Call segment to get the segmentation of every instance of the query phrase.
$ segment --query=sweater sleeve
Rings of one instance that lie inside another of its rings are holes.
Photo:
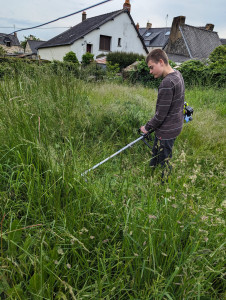
[[[166,78],[165,78],[160,85],[158,92],[158,96],[156,106],[156,111],[154,117],[147,122],[144,128],[148,131],[152,129],[155,130],[160,127],[163,122],[165,119],[169,111],[172,101],[174,92],[174,88],[172,83],[171,82],[171,81]]]

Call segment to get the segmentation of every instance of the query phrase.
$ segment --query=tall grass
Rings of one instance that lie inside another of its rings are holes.
[[[195,88],[186,91],[186,100],[194,109],[194,120],[184,126],[183,131],[176,141],[172,160],[173,172],[167,184],[160,185],[160,169],[152,176],[149,169],[150,150],[141,142],[88,174],[85,181],[79,174],[137,138],[137,128],[146,122],[154,113],[157,91],[142,87],[117,85],[109,83],[88,83],[79,80],[68,74],[55,75],[43,67],[42,73],[34,69],[32,74],[24,71],[12,78],[6,78],[0,82],[0,180],[1,220],[0,291],[1,299],[225,299],[224,263],[225,253],[225,222],[224,218],[225,202],[225,113],[224,90]]]

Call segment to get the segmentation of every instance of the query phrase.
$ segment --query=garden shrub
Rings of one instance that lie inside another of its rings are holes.
[[[161,82],[161,78],[157,79],[155,79],[153,75],[150,74],[150,71],[147,64],[145,60],[141,60],[137,65],[135,69],[131,71],[127,72],[129,73],[128,79],[131,83],[135,83],[137,82],[150,87],[154,88],[158,88]],[[176,64],[174,62],[170,61],[169,60],[169,63],[173,68]]]
[[[76,54],[72,51],[71,51],[67,53],[66,54],[63,58],[64,63],[65,62],[78,63],[78,60]]]
[[[130,52],[131,53],[121,52],[112,52],[108,54],[107,55],[107,62],[109,62],[113,65],[118,64],[120,69],[121,70],[126,67],[130,65],[136,61],[139,60],[145,59],[146,58],[142,55]]]
[[[216,48],[215,49],[210,55],[209,58],[212,63],[221,62],[224,66],[226,63],[226,46],[221,45]]]
[[[88,65],[92,62],[94,61],[94,54],[92,54],[88,52],[82,56],[82,64],[86,66],[87,65]]]
[[[200,60],[190,60],[181,64],[179,68],[177,69],[181,72],[185,82],[185,85],[201,85],[205,84],[208,76],[207,75],[207,71],[206,66],[203,61],[202,63]]]

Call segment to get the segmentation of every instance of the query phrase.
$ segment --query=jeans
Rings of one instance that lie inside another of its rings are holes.
[[[162,178],[164,177],[164,173],[168,172],[167,176],[170,174],[172,167],[169,162],[169,159],[172,158],[172,149],[176,138],[168,140],[162,140],[158,139],[155,135],[155,138],[152,150],[152,158],[150,162],[150,166],[153,168],[160,164],[160,165],[163,169],[162,174]]]

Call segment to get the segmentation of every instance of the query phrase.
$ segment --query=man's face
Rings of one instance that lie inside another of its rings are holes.
[[[154,77],[155,78],[159,78],[163,76],[163,64],[161,60],[157,63],[156,63],[151,60],[148,61],[148,66],[150,71],[150,75],[151,73]]]

